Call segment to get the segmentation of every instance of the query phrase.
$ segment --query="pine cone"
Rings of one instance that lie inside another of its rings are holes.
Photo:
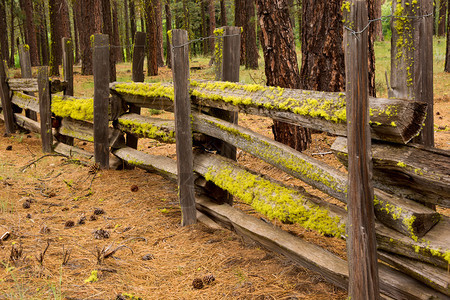
[[[213,274],[207,274],[209,275],[205,275],[203,278],[203,282],[206,284],[210,284],[214,282],[215,280],[215,278]]]
[[[100,167],[98,163],[94,163],[96,164],[90,166],[89,169],[88,173],[90,174],[94,174],[98,172],[100,168]]]
[[[195,289],[202,289],[204,285],[203,286],[203,282],[202,279],[198,278],[196,278],[194,279],[192,284]]]

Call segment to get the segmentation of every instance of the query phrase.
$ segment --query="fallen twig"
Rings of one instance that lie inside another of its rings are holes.
[[[25,172],[26,169],[32,165],[36,163],[42,159],[46,157],[54,156],[52,157],[60,156],[64,157],[64,155],[56,153],[52,153],[54,154],[46,154],[33,161],[22,167],[20,169],[21,172]]]
[[[315,155],[324,155],[333,154],[333,152],[329,151],[327,152],[314,153],[310,154],[314,156]]]
[[[39,256],[37,256],[35,257],[38,262],[39,262],[41,266],[43,265],[43,261],[46,253],[50,245],[50,240],[47,240],[47,245],[43,252],[40,253]]]

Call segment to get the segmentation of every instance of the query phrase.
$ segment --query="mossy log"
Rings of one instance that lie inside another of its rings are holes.
[[[348,267],[346,261],[315,245],[307,242],[280,229],[255,218],[241,211],[226,204],[219,205],[204,197],[197,197],[197,209],[218,223],[236,232],[246,238],[249,238],[257,242],[266,248],[284,255],[302,266],[322,275],[327,281],[345,289],[348,287]],[[389,297],[393,299],[446,299],[444,295],[431,289],[420,282],[385,265],[379,264],[380,289],[383,297]]]
[[[347,199],[347,175],[326,164],[284,145],[241,126],[199,113],[193,113],[193,120],[194,130],[225,141],[275,166],[285,172],[305,182],[327,194],[345,203]],[[399,231],[408,236],[423,236],[439,219],[439,214],[428,208],[412,201],[394,196],[375,188],[376,203],[384,203],[375,207],[378,219],[386,225]]]
[[[39,108],[39,102],[37,97],[30,96],[20,92],[13,92],[12,99],[11,98],[12,103],[23,109],[28,109],[33,111],[37,113],[39,113],[40,109]]]
[[[385,262],[406,274],[420,281],[438,291],[450,297],[450,284],[449,275],[448,271],[442,269],[429,264],[424,263],[419,261],[410,259],[402,256],[392,254],[382,251],[378,251],[378,255],[379,259]]]
[[[417,147],[406,145],[399,145],[373,142],[372,146],[373,164],[373,173],[374,185],[379,188],[388,192],[410,199],[422,202],[435,204],[450,208],[450,151],[439,149],[434,150],[425,148],[421,149]],[[338,138],[332,146],[332,149],[339,160],[345,165],[347,164],[347,152],[346,139],[342,138]]]
[[[93,124],[90,122],[76,120],[69,118],[63,118],[61,121],[61,125],[58,130],[59,134],[81,140],[90,142],[94,142],[93,128]],[[109,136],[108,138],[110,147],[115,146],[116,143],[120,143],[119,139],[121,134],[120,130],[113,128],[109,128]]]
[[[174,121],[170,120],[161,119],[142,116],[138,114],[129,113],[121,116],[118,119],[118,128],[123,131],[134,135],[139,138],[149,138],[161,141],[167,143],[175,143],[175,128]]]
[[[346,105],[344,93],[332,93],[286,89],[226,82],[199,82],[191,81],[191,89],[192,103],[198,107],[213,107],[232,111],[236,111],[268,117],[282,121],[339,135],[346,136]],[[420,131],[425,117],[426,104],[416,101],[407,101],[395,99],[370,98],[371,131],[373,138],[400,143],[406,143]],[[169,84],[127,83],[116,83],[110,84],[111,92],[118,94],[126,101],[142,107],[170,110],[173,105],[173,87]]]
[[[10,78],[12,79],[8,79],[8,84],[10,88],[12,91],[29,92],[38,92],[38,87],[37,78]],[[58,93],[64,91],[67,85],[67,82],[56,79],[52,80],[50,80],[51,84],[51,93]]]

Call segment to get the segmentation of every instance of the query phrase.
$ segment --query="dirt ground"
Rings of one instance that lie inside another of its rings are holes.
[[[18,132],[11,136],[3,136],[4,126],[0,123],[0,237],[8,232],[10,236],[0,244],[0,299],[239,299],[346,299],[346,291],[325,282],[322,277],[296,265],[287,259],[242,239],[234,233],[223,229],[212,229],[202,224],[180,227],[181,214],[178,206],[176,185],[160,176],[140,170],[101,171],[55,154],[46,156],[42,152],[38,134]],[[335,238],[325,237],[295,225],[285,225],[273,219],[272,223],[303,239],[313,242],[345,259],[345,242]],[[449,95],[444,95],[435,101],[436,144],[437,148],[450,149]],[[238,160],[241,164],[290,184],[302,185],[310,192],[332,202],[329,197],[311,189],[299,181],[245,153],[238,152]],[[314,134],[312,147],[305,152],[344,171],[331,154],[318,154],[328,152],[334,138],[325,134]],[[239,122],[262,134],[271,135],[271,121],[264,118],[242,115]],[[174,145],[163,145],[146,139],[139,144],[139,150],[174,157]],[[212,281],[199,290],[192,286],[195,278]],[[248,213],[260,217],[237,199],[236,205]],[[78,142],[79,147],[88,148],[92,146]]]

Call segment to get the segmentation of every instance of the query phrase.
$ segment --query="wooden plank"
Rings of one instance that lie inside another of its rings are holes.
[[[192,103],[202,108],[211,107],[263,116],[289,123],[319,130],[346,137],[346,123],[345,93],[333,93],[276,88],[225,82],[201,82],[191,81],[191,87]],[[420,130],[426,114],[426,104],[418,101],[413,102],[399,99],[369,98],[371,134],[372,138],[400,143],[406,143],[416,135]],[[154,84],[146,83],[138,86],[134,83],[114,83],[110,85],[112,92],[118,93],[126,101],[142,107],[169,110],[173,104],[173,90],[170,84]]]
[[[135,136],[141,138],[148,138],[157,140],[161,141],[165,143],[176,143],[175,134],[175,126],[174,121],[170,120],[148,117],[142,116],[138,114],[129,113],[123,115],[118,118],[117,123],[117,128],[127,133]]]
[[[35,121],[21,114],[15,113],[14,116],[16,124],[21,127],[36,133],[41,133],[41,127],[40,122]],[[54,133],[56,132],[51,132]]]
[[[145,78],[143,67],[144,67],[146,37],[146,33],[142,32],[136,32],[134,39],[133,57],[132,68],[132,80],[135,82],[143,82]],[[126,142],[127,146],[137,149],[138,141],[135,135],[131,134],[127,134],[126,138]],[[129,113],[140,114],[141,108],[133,104],[130,104]]]
[[[93,44],[94,44],[93,57],[94,89],[94,143],[95,161],[99,164],[102,169],[109,169],[109,146],[108,137],[109,117],[108,118],[109,103],[109,39],[108,35],[95,34]]]
[[[62,58],[63,76],[64,81],[67,83],[64,90],[64,95],[73,96],[74,94],[73,62],[74,58],[73,48],[73,44],[71,38],[63,37],[61,41],[63,54]]]
[[[284,255],[302,266],[322,275],[327,281],[345,289],[348,285],[348,268],[345,261],[325,250],[313,244],[311,244],[284,231],[270,224],[264,222],[246,214],[241,211],[226,204],[219,205],[211,201],[205,197],[197,197],[197,209],[218,223],[230,229],[234,230],[239,234],[254,240],[268,249]],[[379,265],[380,279],[380,289],[383,294],[394,299],[445,299],[446,296],[427,287],[421,283],[406,275],[386,266]]]
[[[348,195],[347,206],[348,210],[347,233],[347,253],[349,276],[349,290],[348,294],[350,299],[366,299],[375,300],[380,298],[380,294],[375,227],[374,228],[375,218],[373,202],[374,198],[374,193],[372,181],[371,138],[369,125],[368,84],[368,32],[364,29],[368,22],[368,14],[366,0],[350,0],[347,7],[343,6],[343,12],[346,28],[351,28],[344,31],[344,42],[346,85],[346,102],[348,154]]]
[[[38,92],[38,82],[36,78],[11,78],[7,81],[11,91],[30,92]],[[65,88],[67,84],[66,82],[63,82],[58,79],[54,79],[50,81],[52,82],[51,86],[51,93],[58,93],[64,91]]]
[[[383,251],[378,251],[379,258],[387,263],[392,266],[406,274],[407,274],[428,286],[450,297],[450,274],[446,271],[437,267],[424,263],[404,257],[398,255],[394,255]]]
[[[188,37],[187,30],[172,30],[172,66],[174,89],[176,144],[178,179],[178,185],[179,199],[182,212],[182,227],[196,223],[196,214],[194,190],[193,165],[192,139],[191,122],[191,106],[189,94],[189,48],[187,47]]]
[[[379,188],[393,194],[410,199],[433,204],[437,204],[446,207],[450,207],[450,151],[441,149],[429,148],[420,148],[413,146],[406,146],[375,142],[372,144],[372,149],[374,172],[374,185]],[[339,160],[345,165],[347,165],[347,153],[346,140],[343,138],[337,138],[331,148]]]
[[[39,104],[40,120],[41,130],[42,148],[44,153],[52,153],[53,137],[52,130],[51,109],[51,105],[50,84],[48,74],[48,66],[39,67],[38,74],[39,100]]]
[[[424,122],[423,137],[420,135],[416,142],[422,141],[428,146],[434,146],[433,97],[433,50],[432,46],[433,24],[433,0],[418,0],[410,3],[406,1],[394,2],[392,4],[393,15],[398,17],[393,20],[391,46],[391,88],[389,92],[389,97],[423,101],[428,104],[427,109],[427,117]],[[427,17],[418,17],[427,15]]]
[[[34,111],[34,112],[39,113],[39,102],[37,97],[31,96],[24,93],[18,92],[16,91],[12,93],[11,102],[21,108]]]
[[[19,57],[21,70],[21,74],[22,78],[32,78],[31,60],[30,59],[29,46],[27,45],[20,45],[19,48]],[[27,109],[25,111],[26,116],[31,119],[37,121],[37,115],[36,111],[31,111]],[[27,93],[31,96],[35,96],[35,94],[33,93]]]
[[[6,67],[7,65],[5,61],[0,60],[0,95],[2,107],[3,116],[5,124],[5,134],[11,134],[15,132],[13,113],[10,94],[10,89],[7,83],[8,78],[7,77],[7,71]]]

